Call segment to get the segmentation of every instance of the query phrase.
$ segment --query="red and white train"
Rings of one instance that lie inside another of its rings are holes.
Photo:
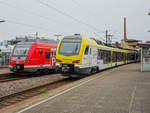
[[[53,44],[37,42],[19,42],[14,48],[11,54],[10,53],[9,67],[10,71],[17,72],[15,73],[22,72],[29,72],[46,71],[55,70],[56,68],[56,52],[57,44]]]

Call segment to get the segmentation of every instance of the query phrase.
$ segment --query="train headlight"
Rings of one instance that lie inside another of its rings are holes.
[[[77,61],[72,61],[72,63],[80,63],[80,60],[75,60]]]
[[[21,66],[17,65],[17,69],[20,69],[20,67]]]

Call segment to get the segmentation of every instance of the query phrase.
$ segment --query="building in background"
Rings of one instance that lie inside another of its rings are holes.
[[[138,44],[142,42],[141,40],[129,39],[125,40],[121,40],[121,46],[122,48],[135,49],[139,49],[139,45]]]
[[[147,44],[150,44],[150,41],[146,41]]]
[[[0,58],[0,66],[4,66],[3,67],[8,65],[9,61],[9,57],[10,53],[12,50],[14,46],[15,45],[9,45],[7,40],[3,40],[5,41],[1,41],[0,44],[0,55],[1,53]]]
[[[126,21],[126,17],[124,17],[124,39],[120,41],[122,42],[120,43],[122,48],[135,49],[139,49],[139,47],[138,43],[143,41],[139,40],[133,39],[128,39],[127,36],[127,32]]]

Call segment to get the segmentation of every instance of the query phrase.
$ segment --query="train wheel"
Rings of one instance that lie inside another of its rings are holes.
[[[88,76],[92,74],[92,69],[90,68],[89,67],[88,72],[86,75]]]
[[[55,69],[49,69],[50,74],[51,73],[55,73]]]
[[[96,71],[96,73],[99,72],[99,68],[97,66]]]

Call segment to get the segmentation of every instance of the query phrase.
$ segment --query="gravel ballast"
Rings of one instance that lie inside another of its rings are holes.
[[[56,81],[58,81],[64,79],[64,77],[63,77],[58,74],[55,74],[51,75],[46,75],[38,77],[33,77],[25,79],[12,81],[1,83],[0,84],[0,98],[5,96],[20,92],[34,88],[44,85],[52,83]]]

